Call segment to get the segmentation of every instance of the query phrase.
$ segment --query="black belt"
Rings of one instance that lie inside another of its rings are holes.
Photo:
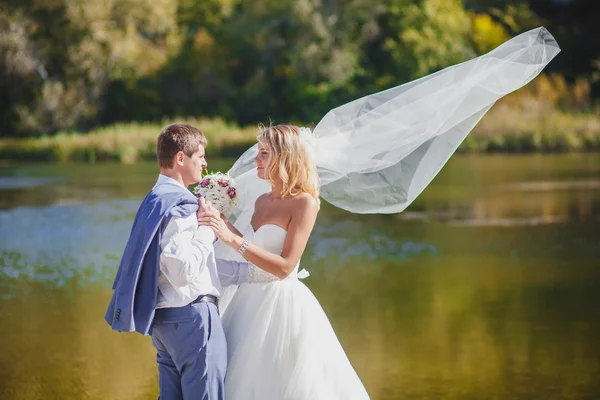
[[[203,295],[199,296],[196,300],[192,301],[192,304],[199,303],[211,303],[216,305],[217,307],[218,305],[218,299],[216,296],[207,294],[209,295]]]

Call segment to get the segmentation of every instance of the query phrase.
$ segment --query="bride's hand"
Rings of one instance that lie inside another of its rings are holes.
[[[223,213],[219,213],[221,218],[225,223],[230,231],[239,237],[243,237],[243,235],[227,218]]]

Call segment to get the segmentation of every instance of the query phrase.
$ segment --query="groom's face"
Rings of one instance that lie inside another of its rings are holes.
[[[205,147],[200,144],[198,150],[189,157],[184,154],[184,161],[182,167],[182,177],[186,186],[199,182],[202,178],[203,171],[207,166],[205,155]]]

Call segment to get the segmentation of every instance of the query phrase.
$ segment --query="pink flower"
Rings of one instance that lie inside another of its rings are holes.
[[[196,196],[197,196],[198,199],[203,198],[201,197],[205,197],[201,194],[203,193],[198,192]]]
[[[227,193],[231,199],[232,199],[236,197],[236,189],[234,187],[230,187],[227,189]]]
[[[218,179],[218,184],[222,187],[227,187],[229,186],[229,182],[228,181],[224,179],[220,179],[219,181]]]
[[[202,187],[206,187],[208,186],[210,182],[210,178],[206,178],[204,179],[200,182],[200,186]]]

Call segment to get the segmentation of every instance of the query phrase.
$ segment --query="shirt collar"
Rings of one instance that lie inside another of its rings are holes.
[[[187,189],[185,186],[176,180],[172,178],[162,174],[159,174],[158,181],[157,179],[156,185],[159,185],[169,183],[179,185],[179,186]]]

